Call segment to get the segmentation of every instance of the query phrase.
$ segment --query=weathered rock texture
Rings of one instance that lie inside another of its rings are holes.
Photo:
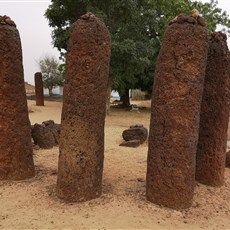
[[[67,61],[67,73],[64,90],[64,98],[62,114],[60,145],[60,151],[58,169],[57,192],[58,197],[68,201],[83,201],[92,199],[100,196],[102,191],[102,181],[104,150],[104,126],[106,107],[106,100],[109,65],[111,45],[110,35],[106,27],[103,22],[90,13],[86,13],[73,25],[68,46]]]
[[[226,154],[226,158],[225,167],[226,167],[230,168],[230,152],[229,150]]]
[[[60,129],[60,125],[59,124],[55,124],[54,121],[50,120],[46,121],[44,121],[41,125],[36,123],[32,127],[32,137],[34,141],[34,144],[39,146],[41,148],[45,149],[49,149],[53,147],[54,146],[59,144]]]
[[[37,72],[37,74],[36,72],[34,76],[35,84],[35,88],[36,104],[38,106],[44,106],[44,96],[43,85],[42,74],[41,72]]]
[[[209,43],[209,49],[207,66],[206,71],[203,96],[201,110],[200,123],[199,140],[197,149],[196,170],[196,180],[204,184],[212,186],[221,186],[224,182],[224,175],[226,152],[229,111],[228,101],[229,101],[228,93],[227,89],[229,89],[230,63],[230,54],[228,50],[226,39],[227,39],[226,35],[220,32],[216,32],[212,34]]]
[[[0,24],[4,25],[8,25],[11,26],[16,27],[16,25],[14,21],[12,20],[11,19],[11,18],[5,15],[4,16],[0,16]]]
[[[137,140],[141,140],[140,141],[141,144],[146,141],[146,140],[148,136],[148,132],[147,128],[143,127],[143,125],[141,126],[138,125],[134,126],[130,126],[130,128],[123,131],[122,136],[125,141]]]
[[[130,126],[130,128],[123,131],[122,136],[125,141],[120,144],[120,146],[133,147],[137,147],[146,141],[148,136],[148,132],[147,128],[143,127],[143,125],[132,125],[134,126]]]
[[[141,144],[140,140],[135,139],[133,140],[128,141],[124,141],[119,145],[122,146],[127,147],[131,147],[135,148],[140,146]]]
[[[0,104],[0,179],[18,180],[33,177],[35,173],[32,155],[31,130],[28,115],[28,111],[24,81],[23,72],[21,43],[19,33],[14,25],[12,26],[4,21],[2,21],[2,17],[0,17],[0,99],[1,97]],[[8,17],[6,19],[10,20]]]
[[[175,209],[187,208],[191,206],[193,196],[195,180],[195,159],[198,136],[200,109],[208,48],[208,33],[206,29],[197,24],[185,22],[183,23],[173,23],[165,32],[163,43],[156,65],[155,80],[153,90],[151,118],[149,136],[149,145],[147,165],[147,199],[152,202]]]
[[[180,24],[187,23],[194,24],[194,25],[198,24],[202,26],[205,26],[206,24],[206,20],[201,16],[199,15],[195,16],[197,15],[191,16],[186,16],[182,14],[179,15],[169,23],[170,25],[174,23],[178,23]]]

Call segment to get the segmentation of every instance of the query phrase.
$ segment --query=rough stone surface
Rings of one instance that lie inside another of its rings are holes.
[[[183,14],[181,14],[177,16],[169,23],[170,25],[174,23],[178,23],[181,24],[186,23],[195,24],[199,24],[201,26],[206,26],[207,23],[204,17],[202,17],[196,9],[193,9],[191,13],[191,16],[186,16]]]
[[[41,72],[37,72],[37,74],[36,72],[34,76],[35,84],[35,88],[36,104],[38,106],[44,106],[44,96],[43,85],[42,74]]]
[[[34,144],[39,146],[41,148],[45,149],[49,149],[56,145],[58,145],[59,141],[60,131],[60,125],[54,123],[54,121],[50,120],[49,121],[45,121],[41,124],[36,124],[32,126],[32,137],[34,141]]]
[[[147,165],[147,189],[146,194],[148,200],[157,204],[176,209],[181,209],[191,207],[195,181],[195,159],[198,136],[200,109],[205,71],[208,49],[208,33],[206,29],[197,24],[185,23],[174,23],[165,31],[163,43],[156,63],[155,80],[153,90],[151,118],[149,136],[149,145]]]
[[[16,27],[16,25],[14,21],[12,20],[11,19],[9,16],[3,15],[5,16],[0,16],[0,24],[3,25],[11,26]]]
[[[55,145],[58,145],[59,144],[60,136],[60,128],[61,128],[60,124],[56,124],[53,120],[48,120],[41,123],[44,125],[45,125],[45,127],[49,129],[52,133],[55,141]]]
[[[68,45],[67,60],[67,73],[64,90],[64,97],[62,115],[60,143],[60,151],[58,169],[57,192],[58,197],[67,201],[76,201],[78,202],[92,199],[100,196],[102,191],[102,180],[104,153],[104,127],[106,107],[107,87],[111,44],[110,35],[104,23],[91,14],[87,13],[73,25]]]
[[[141,145],[141,144],[140,140],[134,139],[135,140],[125,141],[120,144],[120,146],[129,147],[137,147]]]
[[[30,123],[28,115],[28,111],[24,81],[23,73],[21,44],[18,30],[14,27],[7,24],[3,24],[0,17],[0,99],[0,147],[0,180],[19,180],[33,177],[35,173],[32,155],[33,151],[32,148]]]
[[[138,126],[131,126],[130,128],[123,131],[122,136],[125,141],[138,140],[140,141],[140,145],[141,144],[146,141],[146,140],[148,136],[148,132],[147,128]]]
[[[196,172],[196,180],[204,184],[212,186],[221,186],[224,182],[224,174],[226,154],[227,136],[229,113],[229,108],[228,104],[229,98],[227,89],[229,89],[230,63],[230,54],[228,50],[226,39],[227,39],[226,35],[220,32],[216,32],[212,34],[209,43],[209,48],[208,59],[205,77],[204,90],[201,109],[199,140],[197,149]]]
[[[226,156],[225,167],[226,167],[230,168],[230,152],[229,150],[226,154]]]

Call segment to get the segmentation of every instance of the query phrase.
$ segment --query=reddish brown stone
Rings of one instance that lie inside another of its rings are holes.
[[[135,140],[125,141],[120,144],[120,146],[129,147],[134,147],[135,148],[141,145],[141,144],[140,140],[134,139]]]
[[[230,56],[226,41],[226,35],[220,32],[212,35],[212,36],[209,42],[209,50],[208,59],[205,77],[204,90],[202,102],[200,122],[200,129],[196,165],[196,179],[201,183],[212,186],[221,186],[224,182],[224,174],[226,154],[227,136],[229,112],[227,89],[229,88]]]
[[[56,124],[53,120],[48,120],[41,123],[47,127],[45,128],[48,128],[52,133],[55,140],[55,145],[59,145],[60,133],[60,124]]]
[[[16,25],[12,19],[11,21],[11,18],[5,15],[4,16],[0,16],[0,24],[13,26],[16,27]]]
[[[122,136],[125,141],[138,140],[140,141],[140,144],[144,143],[146,140],[148,136],[148,132],[147,128],[143,127],[132,127],[123,131]]]
[[[226,154],[226,160],[225,167],[226,167],[230,168],[230,152],[229,150]]]
[[[188,16],[186,22],[194,24],[198,23],[197,22],[197,20],[193,17],[192,16]]]
[[[198,24],[202,26],[206,26],[207,23],[205,18],[201,16],[198,16],[197,20]]]
[[[32,154],[31,129],[28,115],[28,111],[23,74],[22,58],[22,54],[20,38],[18,30],[13,26],[1,23],[0,26],[0,99],[0,147],[0,179],[18,180],[33,177],[35,172]]]
[[[200,109],[208,48],[208,31],[203,27],[187,23],[180,24],[174,23],[167,29],[165,33],[162,47],[156,64],[155,79],[153,90],[151,118],[149,136],[149,145],[147,165],[147,189],[146,194],[148,200],[157,204],[176,209],[187,208],[191,206],[193,196],[195,180],[195,159],[198,136]]]
[[[59,124],[55,124],[54,121],[50,120],[46,121],[45,121],[40,125],[41,124],[36,124],[32,126],[32,137],[34,141],[34,144],[39,146],[40,148],[47,149],[51,148],[54,146],[59,144],[60,129],[60,125]]]
[[[83,201],[92,199],[100,196],[102,191],[102,181],[104,150],[104,127],[106,107],[107,87],[111,44],[109,32],[103,22],[90,13],[87,13],[73,25],[68,46],[67,59],[67,73],[64,90],[64,98],[62,114],[60,142],[60,150],[58,170],[57,193],[58,197],[68,201]]]
[[[43,85],[42,74],[41,72],[37,72],[37,74],[36,72],[34,76],[35,84],[35,88],[36,104],[38,106],[44,106],[44,98]]]
[[[199,24],[201,26],[206,26],[207,23],[204,17],[200,16],[199,11],[197,9],[193,9],[191,12],[191,16],[185,16],[184,14],[180,14],[174,18],[174,19],[170,21],[169,25],[174,24],[172,23],[177,23],[182,24],[187,22],[188,23],[195,24]]]

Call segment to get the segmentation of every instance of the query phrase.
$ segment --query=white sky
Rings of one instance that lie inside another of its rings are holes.
[[[39,69],[37,62],[39,59],[45,55],[50,55],[54,56],[59,57],[59,53],[55,47],[54,49],[52,45],[51,32],[51,28],[49,28],[48,23],[44,16],[45,11],[48,7],[51,1],[49,0],[10,0],[0,0],[0,15],[7,15],[11,17],[15,22],[19,31],[21,39],[22,45],[23,58],[24,72],[24,80],[34,85],[34,73],[40,70]],[[228,15],[230,15],[230,0],[219,0],[218,6],[223,9],[227,11]],[[202,2],[209,2],[209,0],[202,0]]]
[[[26,1],[16,0],[15,1],[7,0],[4,1],[0,0],[0,15],[6,15],[11,17],[15,22],[19,31],[22,45],[23,58],[24,72],[24,80],[34,85],[34,73],[39,71],[39,67],[37,62],[42,56],[49,55],[59,57],[59,53],[57,49],[53,48],[51,36],[51,29],[48,25],[48,22],[44,16],[43,16],[51,1],[47,0]]]

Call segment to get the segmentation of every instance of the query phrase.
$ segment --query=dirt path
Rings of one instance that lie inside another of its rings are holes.
[[[100,198],[84,203],[64,203],[56,197],[55,188],[57,173],[58,148],[56,147],[50,150],[34,150],[34,157],[36,168],[36,177],[27,181],[15,182],[0,181],[0,229],[116,229],[230,229],[230,170],[226,169],[226,176],[225,185],[220,188],[212,188],[198,184],[195,191],[194,201],[192,208],[182,211],[176,211],[169,209],[160,207],[146,201],[145,196],[145,181],[146,167],[147,147],[146,143],[138,148],[119,147],[122,140],[121,135],[122,131],[130,125],[141,123],[148,127],[149,121],[149,111],[133,112],[124,112],[111,110],[111,116],[106,119],[105,154],[103,185],[103,194]],[[35,121],[44,118],[56,120],[60,119],[60,103],[48,105],[40,111],[36,111],[29,116]],[[50,113],[54,109],[55,113]]]

